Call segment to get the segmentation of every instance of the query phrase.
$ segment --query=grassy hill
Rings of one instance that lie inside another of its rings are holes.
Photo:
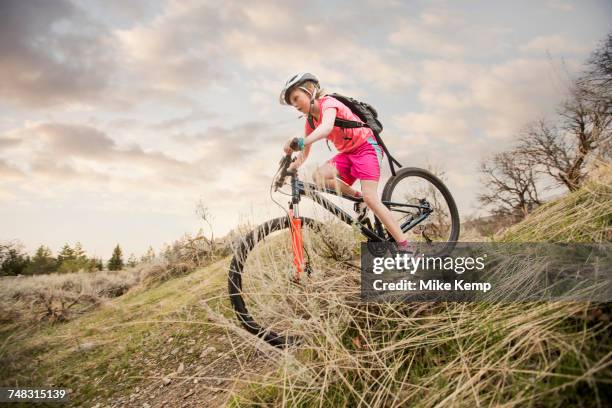
[[[219,406],[226,397],[227,391],[237,384],[234,380],[250,370],[242,370],[241,363],[260,370],[267,363],[255,346],[245,349],[233,348],[231,341],[240,340],[241,330],[238,335],[229,330],[223,316],[232,316],[227,303],[226,278],[229,260],[225,259],[182,277],[173,279],[154,287],[131,291],[121,296],[104,302],[95,309],[77,316],[68,322],[52,324],[42,322],[29,326],[3,325],[0,351],[1,383],[7,386],[49,386],[71,388],[71,406],[147,406]]]
[[[254,383],[248,390],[233,396],[234,406],[272,405],[277,406],[411,406],[427,407],[446,406],[609,406],[612,401],[612,353],[610,311],[609,305],[574,302],[487,303],[441,303],[367,304],[350,301],[350,294],[338,291],[325,294],[325,300],[334,305],[333,311],[304,325],[304,343],[281,361],[281,368]],[[541,207],[525,220],[497,237],[500,242],[610,242],[612,235],[612,168],[604,165],[580,190]]]
[[[272,348],[239,328],[228,303],[226,281],[229,257],[185,275],[179,274],[117,291],[118,297],[85,302],[72,316],[49,312],[54,319],[17,318],[20,312],[0,303],[0,385],[5,386],[50,386],[71,388],[71,406],[158,407],[219,406],[228,403],[234,406],[477,406],[610,406],[612,350],[609,306],[583,303],[528,303],[500,304],[436,303],[367,304],[357,301],[359,271],[339,262],[305,290],[300,299],[306,309],[293,316],[285,309],[286,318],[298,322],[304,334],[304,343],[287,351]],[[504,242],[521,241],[610,241],[612,226],[612,181],[610,167],[605,167],[579,191],[541,207],[526,220],[497,237]],[[50,284],[34,276],[32,287]],[[4,291],[1,295],[15,300],[21,295]],[[13,305],[27,308],[26,296]]]

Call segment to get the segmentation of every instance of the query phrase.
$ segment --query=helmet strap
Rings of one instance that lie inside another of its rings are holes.
[[[316,93],[309,90],[305,87],[301,86],[298,88],[300,89],[307,93],[310,97],[310,103],[308,115],[309,118],[312,118],[312,112],[316,96]]]

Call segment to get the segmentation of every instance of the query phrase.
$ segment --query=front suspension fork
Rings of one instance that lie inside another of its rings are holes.
[[[294,212],[293,204],[289,210],[293,256],[293,263],[296,269],[294,277],[294,281],[300,283],[300,275],[305,268],[304,257],[304,249],[302,233],[302,221],[297,212],[297,205]]]

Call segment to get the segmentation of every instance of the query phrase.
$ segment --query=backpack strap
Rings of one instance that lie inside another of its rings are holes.
[[[396,174],[394,163],[400,168],[402,168],[402,166],[389,152],[386,146],[383,141],[380,137],[378,132],[372,130],[373,133],[377,142],[381,147],[387,156],[392,176],[395,176]]]
[[[368,127],[368,125],[364,123],[356,121],[349,120],[338,118],[336,118],[335,121],[334,126],[340,127],[343,128],[355,128]]]
[[[312,115],[308,115],[307,121],[308,121],[310,128],[314,131],[315,128],[313,116]]]

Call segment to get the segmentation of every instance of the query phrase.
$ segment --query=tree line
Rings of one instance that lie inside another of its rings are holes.
[[[105,263],[101,258],[87,255],[79,241],[71,247],[67,242],[54,257],[50,247],[43,245],[39,246],[32,256],[26,253],[21,243],[13,241],[6,243],[0,243],[0,276],[34,275],[56,273],[72,273],[80,271],[92,272],[104,270],[105,266],[109,271],[120,270],[126,267],[134,267],[140,262],[146,262],[155,258],[155,253],[152,247],[138,260],[133,253],[125,262],[121,247],[118,243],[113,251],[111,258]]]
[[[589,171],[598,161],[609,162],[612,154],[612,34],[611,32],[591,55],[579,76],[571,82],[565,100],[558,106],[556,116],[551,119],[542,119],[529,123],[515,137],[516,142],[510,150],[495,154],[481,162],[480,171],[485,189],[479,196],[480,202],[491,207],[493,214],[518,219],[524,218],[534,209],[543,203],[542,195],[545,191],[560,187],[570,192],[578,189],[588,177]]]

